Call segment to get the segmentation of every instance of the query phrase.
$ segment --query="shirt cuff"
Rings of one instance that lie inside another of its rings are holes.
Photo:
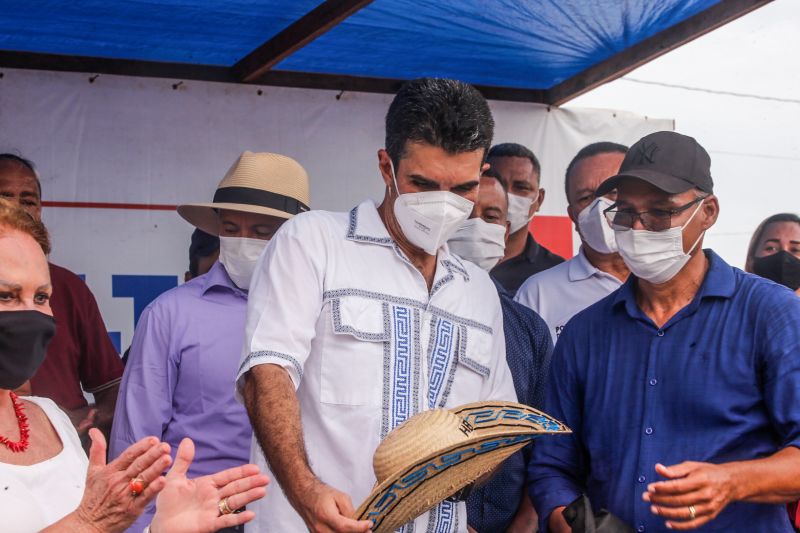
[[[529,495],[539,517],[539,533],[546,533],[549,531],[548,524],[550,515],[558,507],[567,506],[581,495],[581,492],[575,488],[569,483],[565,482],[551,483],[540,483],[530,486],[529,491]]]
[[[244,375],[251,369],[256,366],[264,364],[273,364],[284,368],[288,373],[296,390],[298,388],[303,375],[303,367],[299,361],[294,357],[290,355],[273,351],[259,351],[255,352],[251,352],[242,362],[237,373],[236,382],[236,390],[235,392],[237,400],[242,401],[241,393],[244,386]]]

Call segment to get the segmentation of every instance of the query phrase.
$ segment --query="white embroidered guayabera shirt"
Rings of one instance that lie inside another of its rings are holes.
[[[287,370],[297,388],[306,445],[312,471],[324,482],[351,496],[355,509],[368,496],[376,481],[372,467],[373,452],[388,432],[414,414],[430,408],[450,407],[481,400],[516,400],[516,396],[506,360],[501,309],[496,288],[483,270],[450,254],[445,245],[439,250],[434,281],[430,293],[423,277],[391,239],[372,201],[366,201],[347,213],[313,211],[298,215],[285,223],[272,240],[257,266],[249,294],[246,336],[237,385],[241,390],[244,374],[255,365],[276,363]],[[249,532],[292,532],[306,530],[303,523],[274,480],[265,498],[250,506],[258,515],[247,527]],[[405,531],[446,533],[466,531],[466,511],[463,503],[444,502],[405,527]],[[252,460],[270,474],[258,443],[253,441]]]

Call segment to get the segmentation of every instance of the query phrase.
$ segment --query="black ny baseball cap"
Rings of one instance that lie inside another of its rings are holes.
[[[696,187],[707,193],[713,193],[713,182],[710,171],[710,155],[694,138],[671,131],[661,131],[647,135],[631,146],[622,163],[618,174],[604,181],[596,191],[596,196],[602,196],[614,190],[623,178],[638,178],[670,194],[677,194]]]

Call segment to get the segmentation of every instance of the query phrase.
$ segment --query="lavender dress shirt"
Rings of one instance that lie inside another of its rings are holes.
[[[173,456],[183,437],[191,437],[195,444],[195,458],[188,472],[190,478],[209,474],[249,462],[252,430],[245,409],[234,397],[234,385],[244,338],[247,294],[232,283],[222,264],[217,262],[208,273],[162,294],[144,310],[137,325],[118,397],[110,444],[110,457],[116,458],[129,446],[144,437],[154,435],[171,445]],[[152,518],[152,506],[128,531],[140,533]]]

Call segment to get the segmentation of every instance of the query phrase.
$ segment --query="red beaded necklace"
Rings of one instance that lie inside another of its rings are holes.
[[[20,436],[20,441],[14,442],[5,437],[0,436],[0,442],[13,452],[23,452],[29,447],[29,430],[28,419],[24,412],[24,407],[22,402],[13,391],[9,391],[9,395],[13,405],[18,424]]]

